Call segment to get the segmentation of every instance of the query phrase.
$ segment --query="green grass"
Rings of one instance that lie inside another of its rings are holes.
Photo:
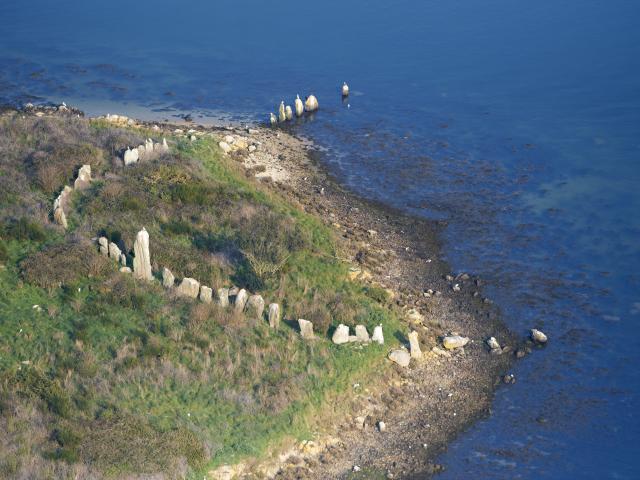
[[[6,145],[2,170],[12,169],[17,201],[1,204],[0,283],[0,425],[9,432],[0,442],[0,473],[11,478],[36,465],[38,475],[73,476],[74,468],[83,465],[98,476],[115,477],[129,473],[165,472],[172,476],[199,477],[212,466],[260,456],[286,438],[309,438],[318,420],[314,415],[326,403],[385,366],[386,347],[371,345],[364,348],[332,345],[327,333],[339,323],[373,326],[382,323],[387,333],[401,328],[393,311],[386,306],[384,291],[347,281],[347,266],[338,260],[333,233],[317,219],[304,213],[251,179],[222,155],[213,139],[179,142],[171,154],[129,169],[118,168],[118,180],[96,183],[89,191],[75,196],[69,231],[64,233],[43,221],[50,196],[28,177],[27,160],[36,148],[56,151],[56,137],[65,136],[65,148],[76,140],[102,159],[97,173],[107,173],[110,151],[141,132],[120,131],[104,124],[44,125],[6,118],[0,125],[0,135],[22,140]],[[168,266],[178,277],[191,276],[213,287],[235,284],[255,290],[267,300],[281,302],[285,319],[306,318],[313,321],[320,339],[306,343],[286,322],[275,332],[265,323],[219,308],[173,298],[158,284],[140,283],[118,272],[114,264],[105,265],[88,239],[102,233],[129,251],[136,232],[144,225],[150,233],[152,259],[156,271]],[[282,262],[276,272],[258,272],[246,253],[263,263]],[[32,412],[18,422],[18,412]],[[66,252],[82,252],[67,259]]]

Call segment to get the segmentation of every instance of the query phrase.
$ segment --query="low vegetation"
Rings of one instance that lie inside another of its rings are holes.
[[[125,169],[116,156],[120,148],[141,143],[153,132],[119,129],[85,120],[7,116],[0,120],[0,432],[0,478],[113,478],[157,473],[167,478],[200,478],[210,467],[260,455],[286,437],[309,438],[313,415],[325,400],[347,390],[353,381],[383,367],[384,347],[353,348],[331,344],[327,336],[338,323],[374,325],[382,323],[389,332],[399,328],[381,293],[347,280],[347,268],[337,257],[335,239],[323,224],[244,175],[237,163],[222,156],[212,138],[189,142],[176,139],[170,153]],[[178,278],[189,276],[213,287],[239,285],[282,305],[285,321],[279,330],[271,330],[266,322],[212,305],[182,300],[166,292],[159,282],[144,283],[118,271],[116,264],[100,256],[92,239],[102,234],[130,253],[136,232],[143,226],[150,232],[153,271],[168,267]],[[51,223],[51,206],[61,187],[72,182],[79,166],[90,163],[96,180],[88,191],[74,193],[67,232]],[[292,319],[311,319],[321,339],[314,342],[302,342]]]

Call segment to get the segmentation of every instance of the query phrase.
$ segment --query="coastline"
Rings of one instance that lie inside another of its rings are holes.
[[[190,128],[193,136],[212,134],[218,141],[229,135],[256,143],[257,151],[237,150],[228,154],[245,168],[247,176],[257,176],[258,180],[334,229],[338,239],[341,259],[351,264],[354,280],[391,290],[395,306],[405,311],[406,331],[392,333],[404,343],[409,330],[418,330],[424,359],[406,370],[392,365],[364,388],[357,387],[338,411],[348,410],[349,415],[327,413],[320,418],[317,439],[283,453],[275,452],[272,459],[249,465],[225,467],[231,473],[249,477],[267,474],[280,478],[371,478],[376,475],[391,478],[406,478],[416,474],[429,476],[443,468],[433,462],[453,438],[488,413],[496,386],[511,364],[518,340],[501,321],[497,308],[481,296],[481,280],[461,273],[454,278],[447,263],[441,260],[440,222],[410,216],[387,206],[361,198],[345,188],[323,168],[312,143],[278,128],[252,127],[214,127],[145,121],[136,125],[173,135]],[[458,333],[473,339],[463,351],[443,353],[439,338],[450,333]],[[491,354],[484,341],[491,336],[497,337],[502,345],[513,350],[500,355]],[[209,472],[210,478],[224,478],[222,469]],[[382,433],[377,427],[378,421],[384,421],[386,428]],[[451,287],[459,284],[458,292]],[[430,288],[435,293],[425,294]]]

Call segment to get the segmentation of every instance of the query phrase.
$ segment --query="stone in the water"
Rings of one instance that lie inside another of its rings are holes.
[[[273,303],[269,305],[268,317],[269,319],[269,327],[276,329],[279,327],[280,319],[280,307],[278,303]]]
[[[246,305],[245,309],[246,309],[248,315],[251,315],[258,319],[262,319],[265,305],[264,298],[260,295],[251,295],[248,299]]]
[[[98,237],[99,250],[102,255],[106,257],[110,256],[109,255],[109,246],[108,248],[109,243],[107,238],[105,237],[100,237],[99,239]]]
[[[222,141],[218,144],[221,149],[222,149],[224,153],[229,153],[232,149],[232,147],[226,142]]]
[[[536,329],[532,329],[530,334],[533,341],[539,344],[545,344],[548,340],[548,338],[546,334],[545,334],[541,331]]]
[[[86,189],[90,186],[91,182],[91,169],[90,165],[86,164],[80,168],[77,177],[74,183],[74,189],[81,191]]]
[[[418,359],[422,358],[422,354],[419,343],[418,336],[418,332],[413,331],[408,334],[408,338],[410,343],[410,352],[411,358]]]
[[[225,288],[221,288],[217,290],[216,302],[222,307],[227,307],[229,304],[229,289]]]
[[[502,349],[499,343],[495,337],[490,337],[486,342],[489,347],[490,348],[492,353],[502,353]]]
[[[151,267],[149,245],[149,234],[143,226],[143,229],[138,232],[134,245],[134,252],[133,267],[134,277],[140,279],[151,281],[153,279]]]
[[[286,121],[287,120],[292,120],[293,116],[293,112],[291,106],[287,105],[285,108]]]
[[[405,350],[399,349],[391,351],[388,357],[391,361],[397,364],[402,367],[408,367],[410,362],[411,357],[409,353]]]
[[[370,340],[370,338],[366,328],[364,325],[357,325],[355,328],[355,333],[358,341],[368,343]]]
[[[122,253],[120,249],[114,242],[110,242],[108,246],[108,257],[118,262],[120,261],[120,257]]]
[[[383,332],[382,325],[377,325],[374,329],[372,337],[372,341],[375,342],[379,343],[381,345],[385,344],[384,343],[384,337]]]
[[[212,301],[212,289],[209,287],[204,285],[200,287],[200,291],[199,296],[200,300],[205,303],[211,303]]]
[[[304,112],[304,106],[302,101],[299,96],[300,95],[297,95],[295,100],[294,105],[296,116],[300,117]]]
[[[170,288],[174,286],[175,282],[175,277],[169,269],[165,267],[162,272],[163,286],[166,288]]]
[[[192,278],[185,277],[177,288],[176,290],[177,294],[183,296],[195,299],[198,297],[200,290],[200,285],[198,281]]]
[[[124,165],[127,166],[129,165],[137,162],[139,158],[139,153],[138,149],[134,149],[132,150],[128,148],[127,148],[126,152],[125,150],[123,161],[124,159]]]
[[[463,337],[459,335],[453,335],[451,336],[447,336],[443,338],[443,344],[446,349],[451,350],[458,348],[464,347],[468,343],[470,339],[467,337]]]
[[[248,294],[246,290],[244,289],[240,289],[235,297],[234,303],[234,307],[237,312],[241,312],[244,310],[246,303],[248,299]]]
[[[301,336],[305,339],[314,339],[313,326],[312,322],[308,321],[304,319],[299,319],[298,322],[300,330]]]
[[[343,344],[349,342],[349,327],[345,325],[340,324],[336,329],[333,335],[332,334],[332,339],[333,343],[338,344]]]
[[[313,95],[310,95],[306,98],[305,103],[305,110],[309,112],[312,112],[318,110],[319,106],[317,98]]]

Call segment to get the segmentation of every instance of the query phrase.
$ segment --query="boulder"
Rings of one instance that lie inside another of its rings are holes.
[[[543,344],[547,343],[548,339],[547,335],[545,334],[541,331],[536,329],[532,329],[530,333],[531,338],[534,342],[539,344]]]
[[[61,208],[63,211],[67,209],[71,194],[73,190],[70,186],[66,185],[61,192],[54,202],[53,207],[54,213],[56,209]]]
[[[463,347],[471,340],[467,337],[463,337],[459,335],[454,335],[450,336],[445,336],[443,339],[443,345],[447,350],[451,350]]]
[[[107,238],[105,237],[100,237],[99,239],[98,237],[99,250],[102,255],[106,257],[110,256],[109,255],[109,246],[108,248],[109,243]]]
[[[189,297],[194,299],[198,297],[200,290],[200,285],[198,281],[192,278],[187,277],[182,279],[182,281],[176,289],[177,294],[181,296]]]
[[[134,245],[134,252],[133,267],[134,277],[140,279],[149,281],[153,279],[151,267],[149,245],[149,234],[143,226],[143,229],[138,232]]]
[[[162,276],[163,286],[166,288],[170,288],[174,286],[175,282],[175,277],[169,269],[165,267],[166,268],[163,268]]]
[[[357,325],[355,328],[356,337],[358,342],[369,342],[370,338],[367,330],[365,326],[363,325]]]
[[[141,160],[145,158],[146,156],[146,149],[143,143],[137,147],[137,148],[139,160]]]
[[[409,366],[411,358],[410,353],[403,349],[397,349],[392,351],[391,351],[388,357],[391,361],[399,365],[400,366],[405,368]]]
[[[139,153],[138,149],[134,149],[132,150],[128,148],[127,149],[124,153],[123,159],[124,161],[124,165],[127,166],[134,163],[138,162],[139,158]]]
[[[124,266],[119,269],[119,271],[123,273],[130,273],[132,272],[131,268]]]
[[[245,307],[248,315],[256,316],[254,317],[262,320],[265,304],[264,299],[259,295],[251,295],[248,299]]]
[[[202,302],[207,303],[211,303],[212,301],[212,292],[213,292],[211,288],[204,285],[200,287],[199,298]]]
[[[216,300],[219,306],[223,307],[227,307],[229,304],[229,289],[225,288],[221,288],[217,290],[217,293]]]
[[[491,351],[491,353],[495,353],[498,354],[502,353],[502,349],[499,343],[495,337],[490,337],[486,342]]]
[[[382,325],[379,325],[374,328],[374,331],[372,337],[372,341],[382,345],[384,344],[384,337],[383,332]]]
[[[332,334],[332,339],[333,343],[338,344],[343,344],[349,342],[349,327],[345,325],[340,324],[336,329],[333,335]]]
[[[304,319],[299,319],[298,322],[301,335],[303,339],[314,339],[313,327],[313,323]]]
[[[234,144],[235,138],[231,135],[226,135],[224,138],[224,142],[225,142],[230,145]]]
[[[120,249],[114,242],[110,242],[108,246],[108,257],[117,262],[121,261],[120,260],[120,257],[122,253]]]
[[[240,289],[235,297],[234,303],[234,307],[237,312],[242,312],[244,309],[248,299],[248,294],[246,290],[244,289]]]
[[[317,98],[313,95],[310,95],[306,98],[305,103],[305,110],[308,112],[312,112],[318,110],[319,106]]]
[[[220,141],[218,145],[224,153],[229,153],[232,149],[232,147],[227,143],[223,141]]]
[[[422,354],[419,343],[418,336],[418,332],[413,331],[408,334],[408,338],[410,343],[410,354],[411,358],[418,359],[422,358]]]
[[[86,189],[90,186],[91,180],[91,166],[85,163],[80,169],[77,177],[74,183],[74,189],[81,191]]]
[[[279,304],[273,303],[269,305],[268,315],[269,323],[269,327],[276,329],[279,327],[280,319],[280,309]]]

